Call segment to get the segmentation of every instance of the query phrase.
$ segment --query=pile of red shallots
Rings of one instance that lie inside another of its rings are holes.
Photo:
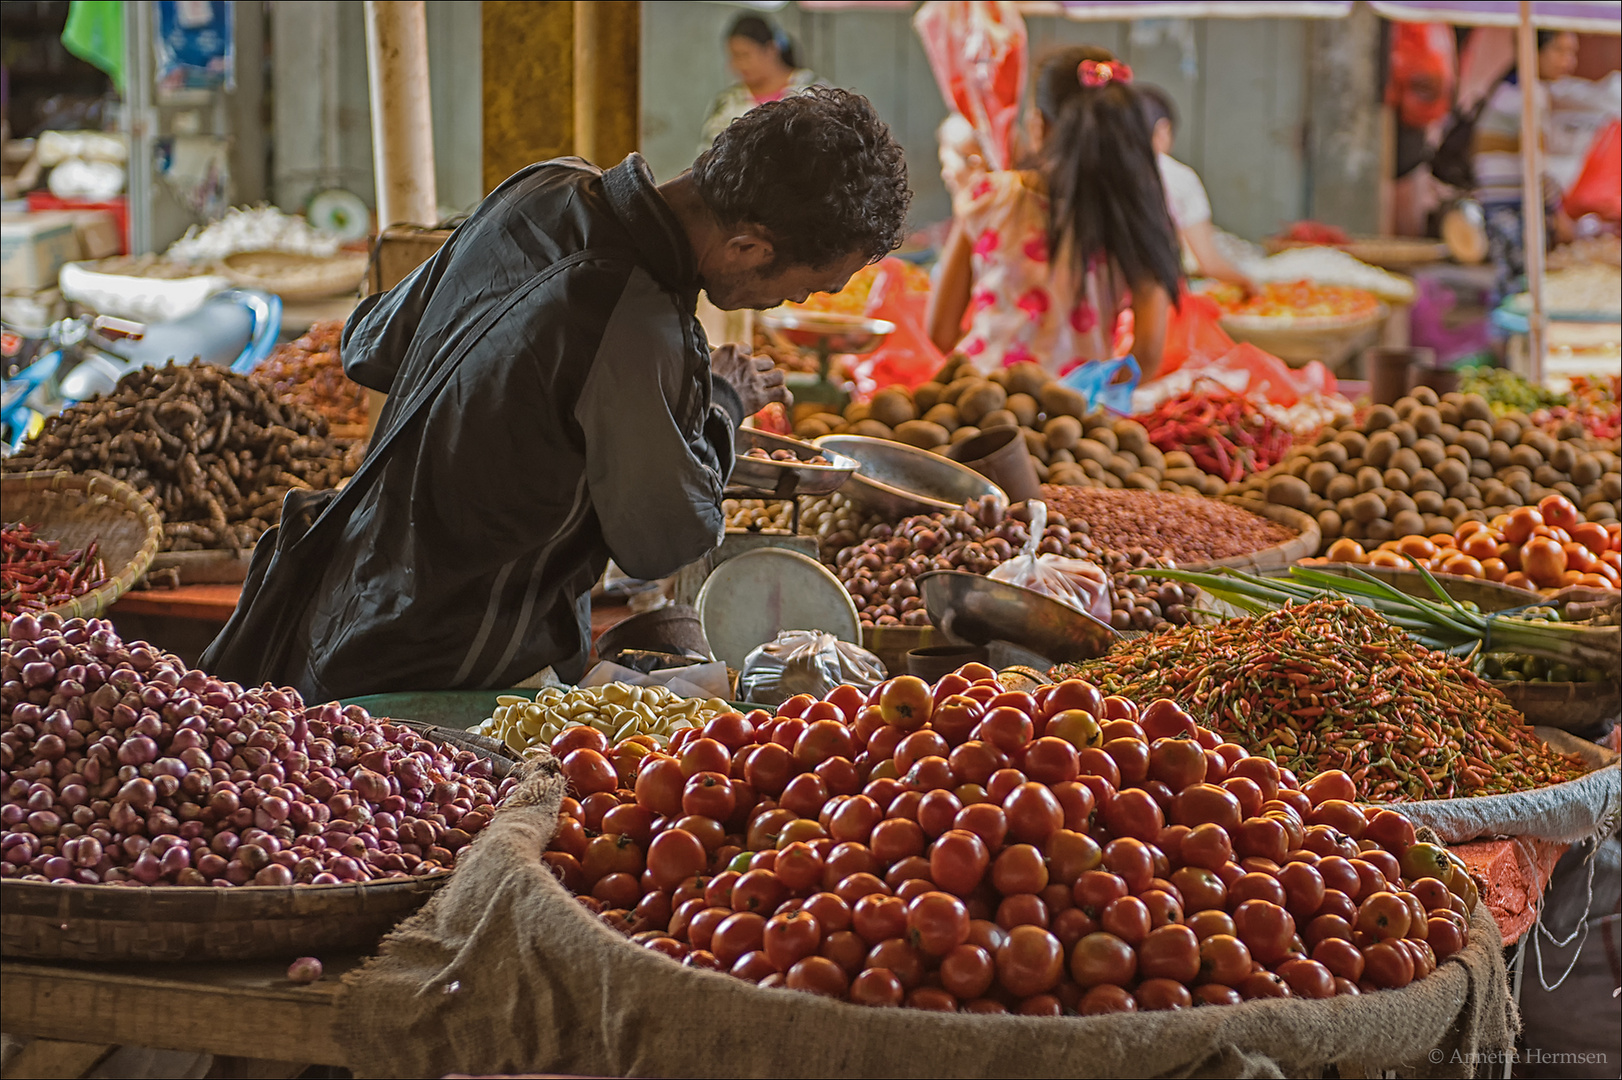
[[[437,744],[406,728],[333,703],[307,708],[292,689],[248,688],[216,679],[143,642],[124,643],[106,620],[68,620],[51,614],[17,616],[0,645],[0,781],[4,834],[0,876],[59,883],[202,886],[333,884],[429,874],[452,867],[458,851],[488,823],[511,781],[494,782],[491,762]]]

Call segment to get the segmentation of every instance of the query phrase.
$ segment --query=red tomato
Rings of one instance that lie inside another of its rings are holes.
[[[1128,837],[1151,843],[1158,839],[1166,823],[1159,804],[1144,790],[1130,788],[1119,793],[1102,814],[1103,822],[1111,834],[1119,838]]]
[[[785,914],[773,915],[765,924],[762,949],[778,971],[786,972],[798,961],[814,954],[822,941],[822,930],[815,917],[802,910]]]
[[[1150,747],[1148,776],[1164,783],[1175,793],[1205,780],[1208,767],[1204,749],[1192,737],[1158,738]],[[1150,708],[1162,703],[1157,701]]]
[[[1288,862],[1278,871],[1277,880],[1285,891],[1286,899],[1284,905],[1299,924],[1304,924],[1311,920],[1318,911],[1324,900],[1326,893],[1324,879],[1316,868],[1304,862]]]
[[[884,819],[884,812],[875,801],[863,795],[855,795],[846,798],[832,815],[828,829],[830,836],[837,842],[866,842],[876,826]]]
[[[1034,740],[1025,748],[1022,769],[1034,781],[1050,785],[1074,781],[1079,773],[1079,758],[1077,749],[1063,739],[1051,737],[1043,737]]]
[[[1081,679],[1068,679],[1052,686],[1043,706],[1050,717],[1069,710],[1082,710],[1102,720],[1104,708],[1102,696],[1096,686]]]
[[[1134,896],[1125,896],[1114,900],[1105,906],[1097,919],[1102,930],[1115,936],[1135,947],[1141,944],[1148,935],[1152,927],[1149,909],[1142,900]]]
[[[1295,920],[1284,907],[1266,900],[1252,899],[1240,903],[1233,913],[1237,935],[1250,949],[1255,958],[1265,964],[1277,963],[1287,955],[1295,932]]]
[[[954,947],[942,957],[939,972],[942,986],[949,992],[964,1001],[981,997],[989,990],[996,976],[995,963],[991,953],[979,946],[965,942]]]
[[[1062,829],[1051,835],[1044,846],[1049,881],[1073,886],[1083,873],[1097,869],[1102,863],[1102,850],[1096,841],[1084,832]]]
[[[798,770],[790,750],[774,742],[763,745],[753,752],[745,767],[745,781],[762,794],[775,797],[784,792],[786,786]]]
[[[883,864],[894,864],[905,858],[922,855],[926,846],[926,835],[916,822],[903,819],[890,819],[881,822],[872,829],[869,845],[876,859]]]
[[[893,755],[899,773],[906,774],[919,760],[929,757],[947,758],[951,751],[946,739],[934,730],[925,729],[910,733],[898,743]]]
[[[1207,937],[1221,934],[1234,935],[1235,929],[1231,917],[1224,911],[1213,909],[1193,912],[1187,916],[1186,923],[1195,932],[1197,937],[1203,941]]]
[[[1002,802],[1002,808],[1007,816],[1010,835],[1021,841],[1040,845],[1064,825],[1064,810],[1050,789],[1040,783],[1024,782],[1013,790]]]
[[[1239,987],[1252,971],[1252,957],[1249,949],[1242,941],[1228,933],[1217,933],[1201,938],[1198,943],[1197,954],[1199,969],[1197,976],[1201,982],[1216,983],[1235,988]]]
[[[849,929],[827,933],[818,954],[834,961],[850,976],[862,969],[867,952],[866,942],[857,934]]]
[[[1172,823],[1193,827],[1208,822],[1220,825],[1231,833],[1237,830],[1242,819],[1239,801],[1232,793],[1220,786],[1200,783],[1188,787],[1175,795],[1168,817]]]
[[[1348,938],[1331,937],[1320,940],[1312,949],[1311,958],[1329,970],[1333,976],[1355,983],[1362,978],[1365,965],[1363,954]]]
[[[1077,1012],[1082,1016],[1137,1012],[1137,1002],[1131,993],[1119,986],[1111,984],[1096,985],[1083,996],[1077,1006]]]
[[[958,1000],[952,995],[940,987],[922,986],[910,992],[907,997],[905,1007],[916,1010],[954,1013],[958,1012]]]
[[[802,906],[802,910],[815,916],[825,934],[831,934],[850,929],[852,918],[850,907],[847,903],[835,894],[830,892],[821,892],[808,897]]]
[[[1229,832],[1218,824],[1208,822],[1194,825],[1188,834],[1182,838],[1178,854],[1186,865],[1215,871],[1233,858],[1234,849]]]
[[[1129,895],[1127,881],[1117,874],[1101,870],[1086,871],[1079,877],[1073,888],[1073,896],[1076,906],[1095,919],[1099,918],[1104,908],[1115,899]]]
[[[941,889],[959,896],[966,896],[979,885],[989,864],[989,852],[979,836],[966,830],[952,829],[941,835],[930,850],[931,877]]]
[[[612,792],[619,787],[618,775],[605,755],[595,749],[582,748],[571,751],[561,761],[561,767],[572,791],[582,798],[598,792]]]
[[[788,970],[786,977],[786,985],[789,989],[809,992],[828,997],[843,998],[848,987],[847,973],[835,962],[822,956],[809,956],[799,961]]]
[[[985,785],[994,773],[1007,767],[1009,762],[1007,755],[990,744],[976,740],[970,740],[955,747],[948,758],[953,774],[966,782]]]
[[[1034,725],[1029,714],[1013,707],[1002,706],[989,709],[972,733],[975,739],[992,744],[1004,752],[1011,754],[1023,748],[1034,736]]]
[[[1091,790],[1078,781],[1073,780],[1050,785],[1054,795],[1059,802],[1064,812],[1064,827],[1071,830],[1084,831],[1094,823],[1095,800]]]
[[[701,842],[689,832],[672,828],[661,833],[651,841],[647,854],[647,869],[651,871],[659,888],[673,889],[689,877],[702,872],[707,863],[708,856]]]
[[[985,844],[989,852],[995,854],[1001,850],[1008,832],[1007,816],[1000,806],[989,802],[980,802],[962,807],[951,822],[950,828],[970,831],[979,836]]]
[[[854,758],[856,751],[850,728],[840,719],[814,717],[808,712],[807,719],[811,721],[794,743],[793,751],[796,761],[804,768],[813,768],[832,757]],[[838,711],[823,703],[818,703],[813,709],[825,705],[828,711]]]
[[[1037,893],[1046,887],[1049,881],[1049,872],[1041,852],[1034,846],[1027,844],[1014,844],[998,854],[991,868],[993,886],[1003,895],[1022,893]]]
[[[884,940],[905,935],[908,925],[908,915],[907,904],[898,897],[873,893],[860,897],[852,906],[852,928],[870,945],[875,945]]]
[[[933,837],[939,836],[953,827],[953,822],[964,806],[953,792],[941,789],[930,791],[922,796],[918,804],[917,813],[918,823],[926,835]]]
[[[925,959],[922,953],[905,939],[898,937],[880,943],[867,952],[864,963],[866,969],[878,969],[891,971],[906,989],[912,990],[921,984],[925,970]]]
[[[967,908],[959,898],[950,894],[936,891],[923,893],[906,906],[904,931],[894,936],[906,936],[909,941],[926,955],[941,957],[967,941],[969,933],[969,916]]]
[[[1227,889],[1219,877],[1211,870],[1196,866],[1184,866],[1173,872],[1171,882],[1182,894],[1185,910],[1190,913],[1213,909],[1218,910],[1224,909],[1227,901]]]
[[[1139,972],[1144,978],[1169,978],[1179,983],[1191,983],[1200,971],[1199,943],[1193,931],[1183,925],[1171,924],[1158,927],[1150,932],[1138,949]]]
[[[1044,929],[1035,926],[1023,925],[1010,929],[1008,938],[998,949],[995,958],[998,982],[1004,990],[1017,997],[1025,998],[1046,993],[1058,985],[1064,969],[1064,953],[1058,939]]]
[[[1413,916],[1407,902],[1394,892],[1380,891],[1368,896],[1359,904],[1356,929],[1368,935],[1375,940],[1400,939],[1408,933]]]
[[[1369,982],[1382,989],[1404,987],[1413,980],[1415,973],[1414,963],[1410,954],[1395,941],[1381,940],[1363,950],[1364,973]]]
[[[1120,786],[1140,785],[1148,776],[1149,760],[1149,745],[1139,737],[1107,738],[1101,749],[1114,760],[1121,777]]]
[[[779,849],[774,871],[781,882],[792,892],[803,892],[814,887],[823,879],[824,864],[822,858],[809,843],[796,842]]]
[[[1102,863],[1105,869],[1120,876],[1132,892],[1140,892],[1147,887],[1154,876],[1155,847],[1133,838],[1120,838],[1111,841],[1103,848]]]
[[[1247,1000],[1274,998],[1286,998],[1294,996],[1287,983],[1274,971],[1263,970],[1255,971],[1244,980],[1239,990],[1242,997]]]
[[[1565,495],[1556,493],[1545,496],[1538,504],[1538,510],[1545,524],[1552,527],[1570,530],[1578,525],[1578,514],[1575,506]]]
[[[848,875],[835,885],[834,892],[853,906],[863,897],[876,894],[889,895],[890,891],[881,879],[871,873],[863,872]]]
[[[707,947],[713,952],[721,965],[730,969],[745,954],[759,950],[762,946],[766,919],[759,914],[752,912],[738,912],[731,915],[714,928],[713,935]],[[695,940],[693,944],[698,947],[705,947]]]
[[[1130,986],[1137,972],[1137,953],[1127,942],[1108,932],[1095,932],[1081,939],[1072,951],[1069,967],[1071,975],[1081,987],[1089,988],[1105,984],[1121,987]]]
[[[848,995],[852,1002],[861,1005],[877,1007],[900,1007],[905,997],[905,989],[894,973],[884,969],[873,968],[861,971],[850,981]]]

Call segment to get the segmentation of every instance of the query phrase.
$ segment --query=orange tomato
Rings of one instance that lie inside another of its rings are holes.
[[[1363,563],[1367,561],[1367,556],[1362,546],[1355,540],[1345,537],[1341,537],[1332,543],[1326,554],[1330,562],[1337,563]]]
[[[1616,587],[1610,580],[1600,573],[1584,573],[1579,576],[1576,584],[1593,588],[1612,589]]]
[[[1394,552],[1399,550],[1401,541],[1397,539],[1392,539],[1384,542],[1379,545],[1377,550]]]
[[[1530,579],[1542,586],[1558,584],[1567,567],[1566,551],[1552,538],[1534,535],[1520,550],[1520,557],[1523,570]]]
[[[1508,586],[1525,590],[1533,590],[1535,586],[1523,571],[1511,571],[1505,577],[1502,583]]]
[[[1521,569],[1520,558],[1520,544],[1501,543],[1497,551],[1497,558],[1503,561],[1508,570],[1517,571]]]
[[[1614,549],[1605,553],[1601,557],[1602,564],[1609,566],[1614,569],[1622,570],[1622,553]]]
[[[1442,572],[1453,575],[1480,578],[1484,576],[1483,565],[1479,560],[1469,555],[1460,553],[1442,563]]]
[[[1475,532],[1466,538],[1460,548],[1464,554],[1478,560],[1496,557],[1498,545],[1493,532],[1489,530]]]
[[[1561,545],[1571,540],[1569,533],[1564,528],[1548,525],[1544,525],[1534,529],[1532,535],[1536,537],[1541,536],[1552,539]]]
[[[1559,581],[1555,584],[1560,588],[1568,588],[1573,586],[1579,584],[1584,575],[1577,571],[1568,569],[1561,574]]]
[[[1511,511],[1508,523],[1504,529],[1504,538],[1506,542],[1518,546],[1524,543],[1531,537],[1533,529],[1544,524],[1543,516],[1535,507],[1521,506]]]
[[[1454,543],[1454,537],[1448,533],[1437,533],[1429,536],[1429,538],[1438,549],[1445,547],[1451,547]]]
[[[1547,524],[1569,530],[1577,524],[1579,519],[1575,505],[1564,494],[1550,494],[1538,502],[1538,509]]]
[[[1592,571],[1600,564],[1598,558],[1584,545],[1575,541],[1571,541],[1561,545],[1566,555],[1568,569],[1575,570],[1579,573],[1587,573]]]
[[[1602,554],[1610,548],[1610,536],[1601,524],[1590,522],[1584,522],[1578,524],[1569,530],[1573,540],[1581,544],[1597,556]]]
[[[1377,550],[1368,557],[1367,564],[1373,566],[1389,568],[1410,568],[1411,563],[1395,550],[1382,549]]]
[[[1464,522],[1455,528],[1454,539],[1461,544],[1465,538],[1477,532],[1486,530],[1490,527],[1484,522],[1471,519]]]
[[[1436,555],[1434,560],[1439,564],[1444,563],[1455,556],[1462,554],[1457,548],[1450,545],[1439,550]]]
[[[1398,548],[1400,552],[1421,560],[1428,560],[1434,558],[1438,550],[1437,546],[1428,538],[1422,535],[1413,535],[1400,539]]]
[[[1481,562],[1483,574],[1488,581],[1503,582],[1509,572],[1503,560],[1496,558],[1488,558]]]
[[[1598,575],[1604,577],[1610,583],[1608,587],[1615,589],[1622,587],[1622,572],[1612,567],[1607,564],[1601,563],[1597,571]]]

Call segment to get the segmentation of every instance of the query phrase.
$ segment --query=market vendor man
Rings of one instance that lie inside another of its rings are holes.
[[[606,172],[571,157],[530,166],[503,182],[425,265],[392,290],[365,300],[346,324],[340,354],[355,381],[390,394],[364,466],[338,496],[291,495],[279,534],[262,541],[234,618],[203,657],[206,668],[236,682],[290,684],[312,702],[399,689],[506,688],[551,665],[567,681],[583,674],[589,639],[589,591],[611,556],[628,574],[647,579],[668,575],[712,550],[723,534],[722,493],[733,461],[733,432],[753,411],[789,396],[771,362],[725,346],[712,352],[694,313],[700,289],[721,309],[763,309],[843,287],[852,274],[900,245],[909,198],[903,152],[866,98],[834,88],[818,88],[758,107],[729,126],[687,172],[659,185],[636,153]]]

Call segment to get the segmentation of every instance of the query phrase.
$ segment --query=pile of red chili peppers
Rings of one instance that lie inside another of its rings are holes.
[[[1292,433],[1244,396],[1224,389],[1219,391],[1195,389],[1168,400],[1137,419],[1147,430],[1150,441],[1163,452],[1185,451],[1199,468],[1232,484],[1252,473],[1262,471],[1280,461],[1293,442]]]
[[[1055,670],[1054,675],[1092,680],[1104,692],[1142,701],[1168,696],[1218,733],[1305,779],[1336,768],[1351,774],[1360,798],[1382,803],[1530,790],[1582,776],[1582,765],[1545,747],[1503,695],[1456,657],[1424,648],[1368,608],[1335,599],[1288,606],[1260,617],[1227,620],[1216,625],[1178,628],[1124,642],[1100,659]]]
[[[60,542],[38,538],[32,527],[24,523],[6,523],[0,536],[0,609],[7,620],[22,612],[47,610],[106,584],[107,575],[103,559],[99,556],[99,542],[94,540],[84,549],[62,552]]]

